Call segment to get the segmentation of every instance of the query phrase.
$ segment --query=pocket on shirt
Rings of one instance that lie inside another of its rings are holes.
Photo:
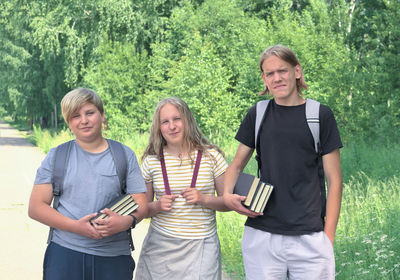
[[[106,198],[113,198],[117,196],[121,193],[121,189],[119,179],[116,172],[112,170],[102,170],[98,172],[99,176],[98,181],[99,189],[99,193],[103,195],[104,196],[106,200],[110,200]]]

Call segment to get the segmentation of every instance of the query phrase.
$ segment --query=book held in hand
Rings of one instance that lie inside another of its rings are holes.
[[[246,200],[243,203],[244,206],[250,210],[258,213],[262,213],[266,206],[271,193],[274,187],[270,184],[260,181],[260,179],[252,175],[244,173],[241,173],[238,178],[237,182],[234,188],[234,193],[242,196],[246,196]]]
[[[130,194],[127,194],[120,196],[112,201],[108,204],[104,206],[101,210],[107,208],[115,212],[120,215],[125,216],[130,214],[136,210],[139,206],[133,199],[131,195]],[[100,210],[99,213],[94,219],[103,219],[107,217],[108,217],[108,215],[103,213],[100,213]]]

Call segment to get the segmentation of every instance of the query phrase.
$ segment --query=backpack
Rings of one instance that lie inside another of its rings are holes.
[[[310,130],[314,139],[315,151],[318,155],[318,171],[320,182],[320,190],[322,206],[321,217],[324,222],[326,213],[326,196],[325,181],[322,161],[322,157],[320,143],[320,128],[319,115],[320,103],[312,99],[306,99],[306,106],[305,111],[307,123]],[[259,131],[264,120],[266,115],[266,111],[269,104],[270,100],[261,100],[256,105],[256,113],[255,132],[255,136],[256,158],[258,165],[258,174],[260,174],[261,166],[261,160],[257,150],[257,145],[260,141],[259,136]]]
[[[63,185],[65,173],[68,161],[73,140],[71,140],[56,147],[55,155],[54,160],[52,177],[53,197],[53,208],[57,209],[59,205],[59,199],[63,192]],[[108,143],[111,153],[116,169],[117,174],[120,184],[122,194],[126,194],[126,187],[127,165],[127,158],[122,144],[116,141],[110,139],[106,139]],[[130,247],[133,252],[134,248],[130,228],[128,231]],[[48,244],[51,240],[54,228],[50,228],[49,236],[47,242]]]

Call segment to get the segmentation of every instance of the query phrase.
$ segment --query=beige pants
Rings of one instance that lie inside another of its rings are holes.
[[[221,258],[219,238],[217,234],[205,239],[182,239],[165,236],[156,231],[150,226],[149,230],[143,244],[136,271],[135,279],[140,280],[173,280],[221,280]]]
[[[322,231],[304,235],[291,236],[269,233],[246,226],[245,229],[242,242],[242,248],[243,258],[247,280],[284,280],[288,279],[303,280],[330,280],[335,279],[335,264],[333,247],[327,235]]]

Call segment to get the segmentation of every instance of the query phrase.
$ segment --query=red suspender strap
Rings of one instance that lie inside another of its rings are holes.
[[[161,147],[160,155],[160,159],[162,171],[164,183],[165,189],[167,195],[171,195],[169,183],[166,169],[164,155],[163,150]]]
[[[163,149],[161,149],[160,154],[160,160],[163,177],[165,189],[167,195],[171,195],[171,193],[168,179],[165,162],[164,156]],[[202,156],[202,151],[200,150],[198,150],[196,162],[193,174],[191,185],[190,187],[193,188],[195,187],[197,179],[199,169]]]
[[[200,164],[202,156],[202,151],[200,150],[198,150],[196,162],[193,174],[191,185],[190,187],[193,188],[195,188],[196,183],[199,169]]]

